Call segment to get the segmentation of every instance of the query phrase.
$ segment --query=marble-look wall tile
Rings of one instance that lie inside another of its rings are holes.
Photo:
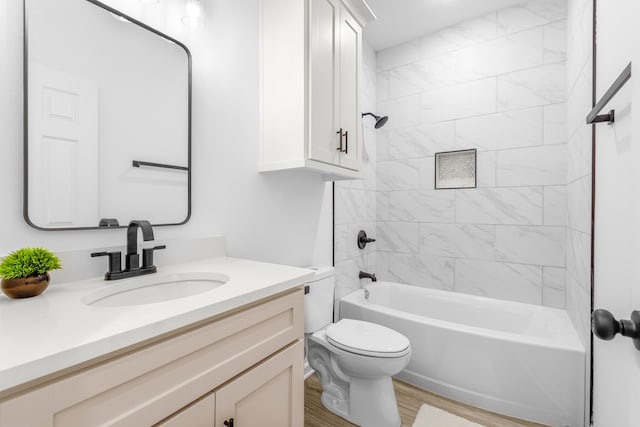
[[[548,24],[544,26],[544,63],[565,62],[567,54],[567,24],[566,19]]]
[[[564,102],[559,104],[555,104],[544,106],[544,111],[543,140],[545,145],[563,144],[567,143],[567,106]]]
[[[382,128],[377,130],[376,139],[376,161],[383,161],[389,159],[388,154],[388,133],[387,129]]]
[[[457,223],[533,225],[541,225],[543,221],[543,187],[512,187],[510,188],[480,188],[465,190],[457,190],[455,203],[456,209],[455,219]]]
[[[435,189],[435,157],[428,157],[419,160],[419,187],[422,189],[431,190]],[[446,192],[452,192],[452,190],[439,190]]]
[[[496,13],[491,13],[479,18],[465,21],[457,25],[446,28],[433,34],[428,35],[421,40],[422,57],[427,58],[469,46],[478,44],[496,38]]]
[[[455,82],[453,74],[453,55],[449,53],[425,59],[395,68],[389,71],[389,98],[395,98],[415,94],[451,85]]]
[[[536,266],[486,261],[464,260],[456,259],[455,264],[455,291],[460,292],[533,304],[542,304],[542,267]]]
[[[424,223],[420,225],[420,253],[424,255],[460,258],[482,259],[491,260],[495,259],[495,251],[496,227],[492,225],[456,224],[432,224]]]
[[[357,244],[357,235],[360,230],[364,230],[369,237],[374,237],[376,232],[376,222],[367,222],[369,223],[364,223],[340,225],[336,225],[335,230],[335,250],[334,254],[335,258],[335,262],[340,262],[367,254],[375,252],[376,248],[376,242],[368,244],[364,249],[360,249]]]
[[[377,191],[376,194],[376,221],[390,221],[390,215],[389,204],[390,192],[386,191]]]
[[[452,121],[450,121],[390,130],[388,133],[388,155],[389,159],[404,159],[426,157],[433,156],[435,152],[450,151],[454,149],[454,126]]]
[[[582,286],[586,288],[590,281],[590,268],[591,240],[590,235],[568,228],[567,245],[567,254],[566,265],[567,273],[571,276]]]
[[[423,123],[430,123],[475,116],[483,114],[488,114],[496,112],[496,78],[488,78],[435,90],[421,94],[421,119]]]
[[[567,204],[569,208],[568,219],[568,227],[586,234],[591,234],[591,218],[592,176],[588,175],[568,184],[567,189]]]
[[[393,253],[389,255],[389,266],[388,277],[390,281],[429,288],[448,290],[454,290],[454,264],[452,259],[419,255],[409,255]]]
[[[564,63],[556,63],[502,75],[497,78],[497,103],[498,111],[503,111],[564,102],[566,98],[566,68]]]
[[[570,17],[567,21],[567,75],[570,88],[585,65],[588,64],[591,70],[592,54],[593,8],[593,2],[589,0],[585,1],[581,1],[570,0],[569,5],[571,9]]]
[[[455,195],[451,192],[446,192],[434,190],[411,190],[407,191],[393,191],[389,193],[389,215],[391,221],[424,222],[433,222],[450,223],[454,222],[455,210]]]
[[[377,163],[377,191],[383,191],[398,190],[417,189],[419,185],[420,175],[420,161],[416,159],[408,159],[404,160],[398,160],[382,161]]]
[[[555,308],[564,309],[566,302],[566,298],[565,277],[566,273],[564,268],[547,267],[543,267],[543,293],[542,295],[543,299],[542,303],[546,306]]]
[[[376,253],[376,258],[375,273],[378,280],[385,281],[389,281],[389,274],[388,276],[389,268],[389,257],[390,253],[388,252],[378,250]]]
[[[388,70],[396,67],[418,61],[422,57],[421,50],[421,39],[415,39],[397,46],[378,51],[376,58],[376,65],[378,71]]]
[[[474,117],[455,121],[455,145],[457,149],[474,148],[481,150],[495,150],[542,145],[543,141],[543,107],[511,111]]]
[[[566,297],[566,309],[569,316],[583,345],[588,348],[590,340],[590,314],[591,310],[590,305],[590,292],[588,292],[579,285],[571,275],[567,274],[566,279],[567,296]]]
[[[555,226],[566,226],[567,222],[567,186],[548,186],[544,188],[544,225]]]
[[[370,205],[368,192],[375,188],[376,252],[376,272],[379,278],[422,286],[428,286],[562,308],[565,304],[565,249],[567,241],[567,155],[570,138],[567,123],[568,110],[576,106],[568,101],[566,92],[567,22],[566,0],[529,0],[517,7],[501,10],[378,53],[376,82],[377,100],[376,112],[391,117],[384,129],[375,131],[376,179],[359,185]],[[434,190],[434,154],[438,152],[477,148],[477,188],[466,190]],[[369,224],[369,216],[361,216],[368,221],[345,224],[344,239],[348,239],[353,227]],[[354,255],[353,249],[345,248],[343,257]]]
[[[341,188],[336,183],[335,196],[335,224],[346,224],[367,221],[369,215],[366,211],[368,206],[367,195],[365,191],[348,188]]]
[[[415,95],[378,102],[377,107],[377,115],[389,116],[390,118],[385,127],[386,130],[418,125],[420,122],[421,110],[420,99],[420,95]]]
[[[389,99],[389,71],[382,71],[377,73],[376,86],[376,98],[378,102],[383,101]]]
[[[396,222],[377,222],[377,246],[379,250],[397,253],[402,253],[415,254],[419,253],[420,243],[420,223]]]
[[[478,152],[476,159],[477,163],[476,175],[477,183],[478,188],[496,187],[496,151],[485,151],[483,152]]]
[[[566,227],[534,226],[520,226],[498,225],[496,229],[496,258],[500,261],[560,267],[565,267],[565,243]]]
[[[567,0],[530,0],[523,4],[510,8],[499,10],[497,13],[497,29],[498,35],[512,33],[546,24],[555,21],[566,19],[567,15]]]
[[[579,130],[586,127],[585,120],[586,116],[590,111],[592,107],[591,99],[592,87],[592,65],[590,61],[587,64],[586,62],[574,80],[569,80],[568,92],[567,123],[568,134],[570,138]]]
[[[497,186],[559,185],[565,184],[567,175],[567,146],[557,145],[499,151],[497,155]]]
[[[520,32],[491,41],[456,51],[453,55],[453,65],[455,72],[455,78],[460,82],[470,81],[535,67],[543,64],[543,53],[544,31],[542,27]]]
[[[570,183],[580,178],[591,174],[592,164],[592,135],[591,126],[584,126],[579,130],[578,130],[570,140],[568,144],[567,163],[567,181]]]

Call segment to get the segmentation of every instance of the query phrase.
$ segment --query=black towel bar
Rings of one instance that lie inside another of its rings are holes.
[[[615,120],[615,110],[610,110],[608,114],[598,115],[600,112],[626,83],[631,78],[631,69],[632,63],[630,62],[602,97],[592,110],[586,117],[586,123],[591,124],[603,122],[613,123]]]

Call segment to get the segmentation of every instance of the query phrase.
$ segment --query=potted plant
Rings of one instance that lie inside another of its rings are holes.
[[[3,292],[9,297],[14,299],[31,297],[39,295],[48,287],[50,280],[48,272],[54,270],[62,268],[58,257],[53,253],[43,248],[30,248],[26,247],[13,252],[3,259],[0,265],[0,275],[2,278],[1,287]]]

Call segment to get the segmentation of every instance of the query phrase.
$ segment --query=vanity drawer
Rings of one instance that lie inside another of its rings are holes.
[[[303,336],[303,292],[298,288],[271,299],[215,319],[209,323],[192,328],[130,352],[90,367],[4,400],[0,405],[0,425],[13,427],[114,426],[144,426],[156,423],[189,404],[225,382]]]

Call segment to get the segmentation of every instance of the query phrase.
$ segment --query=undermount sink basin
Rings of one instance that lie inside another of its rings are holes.
[[[117,307],[142,305],[168,301],[187,297],[207,292],[220,287],[228,281],[229,277],[223,274],[207,272],[197,273],[157,274],[131,279],[126,279],[121,282],[110,282],[105,284],[105,288],[86,296],[82,301],[87,305],[98,307]]]

